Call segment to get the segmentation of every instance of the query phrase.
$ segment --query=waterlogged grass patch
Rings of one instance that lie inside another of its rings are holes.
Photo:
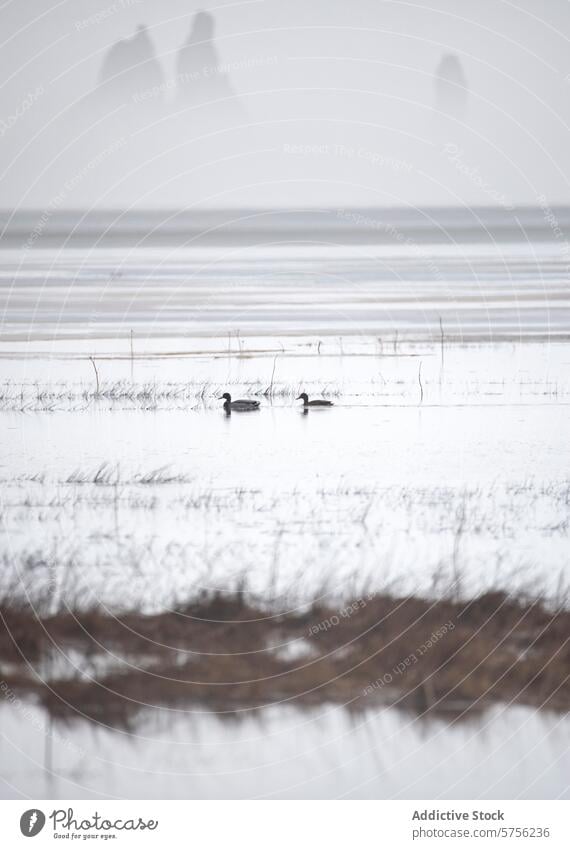
[[[176,609],[148,616],[134,610],[113,616],[104,609],[65,610],[51,616],[24,603],[1,603],[0,663],[5,671],[2,690],[41,704],[53,719],[67,722],[86,719],[117,727],[132,727],[143,712],[155,709],[207,709],[229,716],[279,703],[308,707],[333,703],[354,711],[389,705],[421,715],[436,714],[455,719],[500,703],[514,703],[560,711],[570,710],[570,611],[551,608],[539,600],[516,598],[503,593],[486,593],[466,603],[373,593],[334,609],[317,600],[296,610],[271,610],[238,592],[203,594]]]

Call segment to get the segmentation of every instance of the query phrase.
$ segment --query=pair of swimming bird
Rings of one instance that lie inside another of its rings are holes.
[[[240,399],[232,401],[230,393],[224,393],[221,397],[224,401],[223,407],[226,413],[231,413],[232,411],[241,412],[245,412],[257,410],[260,406],[260,402],[256,400]],[[328,407],[332,406],[332,402],[320,399],[309,400],[307,393],[303,393],[295,400],[303,400],[303,408],[314,407]]]

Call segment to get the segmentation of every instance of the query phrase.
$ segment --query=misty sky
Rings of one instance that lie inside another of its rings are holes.
[[[372,0],[253,0],[215,6],[179,0],[28,0],[13,0],[0,5],[3,79],[0,89],[1,208],[98,208],[228,206],[408,206],[481,204],[509,207],[525,204],[569,202],[570,6],[566,0],[534,2],[435,0],[429,4]]]

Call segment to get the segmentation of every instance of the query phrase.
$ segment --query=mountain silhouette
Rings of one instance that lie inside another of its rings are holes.
[[[99,88],[106,98],[123,102],[151,92],[153,97],[162,99],[163,74],[152,42],[146,27],[141,25],[133,37],[116,42],[108,51],[104,58],[99,76]]]
[[[212,103],[214,101],[230,99],[226,106],[236,106],[236,96],[219,57],[214,41],[215,31],[215,21],[212,15],[201,10],[194,16],[188,37],[178,52],[176,66],[178,94],[185,103],[198,104]]]
[[[435,78],[435,95],[436,99],[435,106],[437,113],[460,120],[465,117],[468,97],[468,91],[467,80],[460,60],[455,54],[444,54],[436,69]]]

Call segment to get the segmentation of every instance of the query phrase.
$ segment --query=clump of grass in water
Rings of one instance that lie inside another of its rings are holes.
[[[80,485],[93,484],[99,486],[116,486],[120,484],[132,484],[155,485],[178,483],[187,483],[192,480],[186,475],[170,473],[167,465],[148,472],[135,475],[130,479],[121,479],[119,467],[104,463],[94,471],[75,470],[63,483]]]
[[[288,383],[274,383],[275,367],[269,385],[260,379],[248,381],[229,381],[222,383],[203,382],[197,383],[131,383],[123,380],[106,383],[102,381],[93,388],[53,385],[40,385],[20,386],[5,384],[0,393],[0,410],[23,412],[50,412],[60,409],[82,412],[90,403],[104,401],[113,405],[132,404],[143,409],[155,409],[161,405],[168,407],[173,404],[192,405],[202,402],[217,401],[224,390],[234,388],[248,395],[272,398],[293,398],[298,395],[299,385]],[[336,384],[314,385],[309,384],[310,391],[327,396],[340,396],[340,386]]]
[[[103,462],[94,472],[75,470],[65,481],[65,483],[72,484],[91,484],[107,486],[114,485],[118,482],[119,471],[117,467]]]
[[[155,485],[175,483],[183,483],[188,482],[191,480],[188,476],[177,474],[173,474],[168,471],[168,467],[166,466],[135,477],[135,482],[147,485]]]
[[[464,603],[447,598],[438,601],[379,592],[333,604],[318,598],[301,608],[276,610],[255,601],[243,586],[231,592],[203,592],[172,610],[147,616],[130,609],[114,615],[96,606],[49,613],[49,598],[44,605],[12,601],[6,596],[0,601],[0,661],[10,671],[4,675],[7,685],[19,695],[39,701],[54,719],[73,720],[79,715],[119,727],[134,725],[140,705],[198,707],[229,713],[257,708],[285,700],[301,708],[334,703],[355,710],[386,704],[424,715],[433,713],[456,719],[502,701],[567,712],[570,708],[570,683],[568,679],[570,611],[550,608],[538,599],[515,598],[502,592],[488,592]],[[74,651],[105,671],[96,679],[77,674],[77,662],[66,672],[50,673],[49,657],[62,648]],[[109,664],[109,654],[130,658],[133,665]],[[44,670],[43,678],[32,669]]]

